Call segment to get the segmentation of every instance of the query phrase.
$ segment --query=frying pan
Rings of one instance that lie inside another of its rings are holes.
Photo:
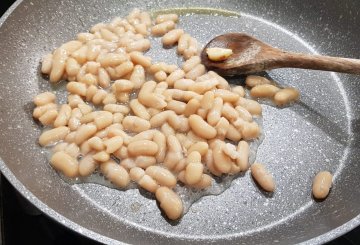
[[[121,191],[91,183],[71,185],[63,181],[48,163],[46,153],[36,144],[41,129],[31,117],[33,97],[39,92],[51,89],[47,80],[39,75],[39,62],[42,56],[66,41],[75,37],[76,33],[88,30],[93,24],[109,20],[116,16],[123,16],[135,7],[151,10],[189,7],[193,9],[184,10],[180,25],[204,44],[214,36],[227,32],[245,32],[282,49],[302,52],[360,58],[359,1],[294,1],[230,0],[226,1],[186,0],[123,1],[117,0],[69,1],[25,0],[16,2],[0,20],[0,109],[1,171],[17,190],[43,212],[72,230],[103,243],[192,244],[214,243],[219,244],[289,244],[293,243],[314,244],[323,243],[349,231],[360,223],[359,133],[360,127],[360,77],[326,72],[290,69],[282,69],[271,71],[267,74],[283,86],[295,86],[302,92],[301,102],[289,108],[280,109],[265,105],[263,126],[265,138],[258,151],[257,161],[266,163],[277,182],[277,190],[273,196],[264,195],[256,186],[248,173],[236,179],[226,191],[217,196],[206,196],[195,203],[179,222],[169,222],[161,214],[153,198],[136,189]],[[316,202],[311,197],[311,185],[313,176],[320,170],[328,170],[335,174],[334,185],[328,198],[322,202]],[[156,61],[164,60],[174,64],[174,50],[162,50],[158,41],[149,53]],[[215,17],[210,9],[195,11],[200,7],[222,9],[233,12],[216,12]]]

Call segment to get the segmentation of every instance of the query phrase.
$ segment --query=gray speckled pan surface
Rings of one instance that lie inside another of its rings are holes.
[[[241,244],[290,244],[294,243],[317,244],[330,240],[350,230],[360,223],[359,135],[360,127],[360,76],[291,69],[282,69],[269,72],[270,76],[284,86],[289,85],[299,88],[302,95],[300,104],[282,110],[264,105],[264,125],[265,139],[258,152],[257,160],[265,163],[276,179],[278,189],[272,197],[266,197],[257,189],[248,174],[235,180],[230,188],[220,195],[204,197],[192,206],[187,214],[178,223],[169,223],[164,219],[154,201],[140,194],[137,189],[124,192],[93,184],[67,185],[47,163],[46,156],[36,143],[41,130],[31,117],[33,95],[50,88],[47,81],[39,75],[39,60],[44,54],[98,22],[107,21],[116,16],[123,16],[134,7],[153,9],[177,7],[207,7],[231,10],[241,14],[239,18],[200,14],[181,17],[181,26],[204,44],[216,35],[231,31],[247,32],[277,47],[294,51],[360,58],[359,1],[265,1],[255,0],[211,1],[207,0],[189,1],[145,1],[135,0],[131,2],[117,0],[83,1],[56,1],[34,0],[17,2],[0,21],[0,141],[1,171],[19,191],[45,213],[71,229],[104,243],[188,244],[192,243]],[[329,197],[324,202],[315,202],[311,197],[311,186],[312,178],[316,172],[325,168],[335,174],[334,186]],[[158,52],[155,46],[150,53],[156,60],[174,61],[173,50]]]

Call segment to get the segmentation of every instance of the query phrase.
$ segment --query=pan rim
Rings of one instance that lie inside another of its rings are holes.
[[[88,238],[102,243],[109,244],[127,244],[125,243],[100,234],[74,222],[57,212],[39,199],[30,191],[29,191],[21,181],[20,182],[8,167],[6,163],[5,163],[0,156],[0,170],[4,176],[19,193],[42,212],[52,219],[75,232]],[[356,227],[360,225],[360,213],[356,216],[342,225],[335,228],[321,235],[300,243],[304,245],[313,244],[321,244],[332,240],[350,231]],[[0,19],[0,29],[7,19],[12,13],[24,0],[16,0],[11,6],[2,16]],[[171,235],[170,237],[177,238],[179,237]]]

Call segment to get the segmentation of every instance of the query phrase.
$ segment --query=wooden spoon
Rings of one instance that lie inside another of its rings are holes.
[[[342,72],[347,73],[360,74],[360,60],[354,59],[334,57],[287,52],[277,48],[275,48],[253,37],[243,33],[229,33],[215,37],[209,42],[202,51],[201,56],[202,62],[208,69],[213,70],[222,75],[233,75],[254,73],[266,70],[285,67],[309,69]],[[213,61],[209,60],[206,51],[207,48],[215,48],[215,47],[231,49],[234,53],[224,61]]]

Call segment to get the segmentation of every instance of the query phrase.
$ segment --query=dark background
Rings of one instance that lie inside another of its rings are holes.
[[[91,245],[98,245],[98,243],[79,235],[54,221],[36,209],[21,196],[1,174],[0,177],[0,206],[1,228],[1,244],[7,245],[28,244],[35,244],[40,245],[45,244],[49,245],[54,244],[80,245],[84,244]],[[340,237],[326,245],[360,245],[360,229],[359,227],[345,235]],[[10,7],[14,0],[0,0],[0,16]]]

